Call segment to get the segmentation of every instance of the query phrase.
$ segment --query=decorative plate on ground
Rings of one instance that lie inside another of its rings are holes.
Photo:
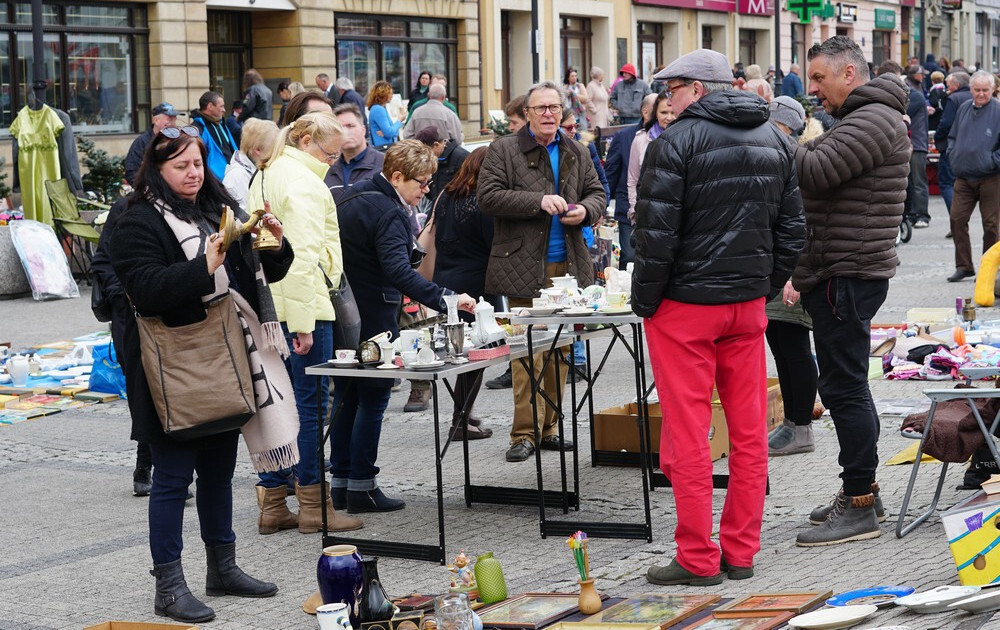
[[[974,614],[1000,609],[1000,590],[992,589],[977,594],[950,604],[949,608],[955,609],[956,608],[964,610]]]
[[[895,599],[912,594],[916,590],[912,587],[904,586],[878,586],[854,590],[839,594],[825,601],[828,606],[862,605],[870,604],[881,607],[895,603]]]
[[[860,622],[878,610],[875,605],[850,605],[822,609],[794,617],[788,621],[789,626],[812,630],[833,630],[850,627]]]
[[[935,613],[948,610],[948,605],[961,599],[967,598],[979,592],[981,587],[975,586],[957,586],[943,585],[930,590],[905,596],[897,599],[895,604],[909,608],[912,612],[923,613]]]

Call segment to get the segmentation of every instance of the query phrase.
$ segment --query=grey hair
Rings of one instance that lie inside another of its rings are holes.
[[[444,100],[447,95],[447,91],[444,85],[436,83],[429,86],[427,96],[429,99],[440,100]]]
[[[706,95],[718,92],[734,89],[733,83],[727,82],[699,81],[703,86]]]
[[[946,81],[952,82],[960,88],[969,86],[970,82],[970,76],[967,72],[957,71],[959,72],[954,72],[948,75]]]
[[[340,90],[343,90],[347,91],[354,90],[354,84],[349,78],[345,77],[339,77],[335,82],[335,87]]]
[[[593,66],[590,71],[590,75],[592,79],[595,79],[599,76],[605,75],[603,69],[597,66]]]
[[[542,81],[531,86],[525,94],[525,105],[527,108],[527,104],[534,92],[541,90],[552,90],[558,93],[560,101],[561,102],[566,100],[566,95],[563,89],[558,85],[552,81]]]
[[[811,60],[818,56],[827,56],[836,62],[838,70],[850,65],[855,66],[855,73],[866,83],[870,78],[869,66],[863,52],[858,44],[848,36],[838,35],[830,38],[820,44],[814,44],[807,53],[807,59]]]
[[[971,86],[971,83],[978,79],[985,79],[989,81],[990,85],[995,87],[996,80],[993,74],[984,70],[978,70],[972,74],[970,78],[969,83]]]

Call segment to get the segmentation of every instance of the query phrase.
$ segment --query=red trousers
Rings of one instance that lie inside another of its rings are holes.
[[[751,567],[759,546],[767,477],[766,376],[764,336],[767,320],[764,312],[765,298],[748,302],[719,305],[695,305],[664,299],[655,315],[644,322],[650,358],[663,418],[660,440],[660,467],[673,486],[677,517],[675,536],[677,562],[697,575],[709,576],[719,574],[720,550],[729,566]],[[729,458],[730,480],[720,521],[719,546],[710,539],[713,529],[713,470],[708,439],[711,423],[713,382],[717,388],[725,414],[732,448]]]

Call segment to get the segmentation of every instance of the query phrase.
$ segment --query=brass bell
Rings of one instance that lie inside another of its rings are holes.
[[[262,225],[263,216],[270,211],[269,202],[265,202],[265,207],[254,211],[250,216],[247,222],[241,225],[236,220],[233,210],[229,206],[224,207],[219,228],[219,233],[222,238],[221,252],[226,252],[231,244],[241,236],[249,232],[256,227],[259,227],[259,231],[254,240],[252,246],[254,250],[273,250],[280,249],[281,243],[267,226]]]

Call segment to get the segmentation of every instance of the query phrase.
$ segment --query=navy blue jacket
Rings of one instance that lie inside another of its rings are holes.
[[[627,183],[630,152],[636,134],[642,127],[641,123],[617,132],[613,138],[605,160],[604,166],[610,191],[609,199],[613,197],[616,203],[615,212],[615,220],[620,221],[628,221],[628,214],[629,205]]]
[[[378,151],[369,145],[360,155],[355,158],[359,162],[351,169],[349,177],[350,181],[345,182],[343,177],[345,164],[343,154],[329,169],[324,180],[330,190],[335,202],[339,204],[342,199],[347,197],[353,186],[361,181],[371,179],[381,173],[384,163],[384,153]]]
[[[608,205],[611,199],[609,182],[606,173],[599,156],[594,142],[590,142],[588,146],[593,163],[599,179],[604,189]]]
[[[907,113],[910,118],[910,125],[911,145],[913,151],[926,153],[928,149],[928,132],[929,118],[927,110],[927,101],[922,91],[911,82],[907,81],[907,87],[909,91]]]
[[[372,179],[359,182],[351,187],[350,192],[337,205],[344,269],[358,304],[361,320],[361,338],[366,339],[387,330],[398,336],[398,318],[403,295],[440,312],[447,311],[442,296],[452,292],[422,278],[410,264],[410,255],[415,243],[408,212],[403,206],[395,190],[385,177],[378,173]]]
[[[995,133],[1000,127],[1000,103],[991,98],[983,107],[977,108],[971,99],[959,108],[948,138],[949,144],[949,157],[952,170],[956,178],[973,181],[979,181],[1000,173],[1000,134]]]
[[[948,146],[948,137],[958,109],[964,102],[973,100],[969,86],[965,86],[960,88],[949,95],[946,100],[941,118],[935,131],[935,145],[939,153],[946,153]]]

